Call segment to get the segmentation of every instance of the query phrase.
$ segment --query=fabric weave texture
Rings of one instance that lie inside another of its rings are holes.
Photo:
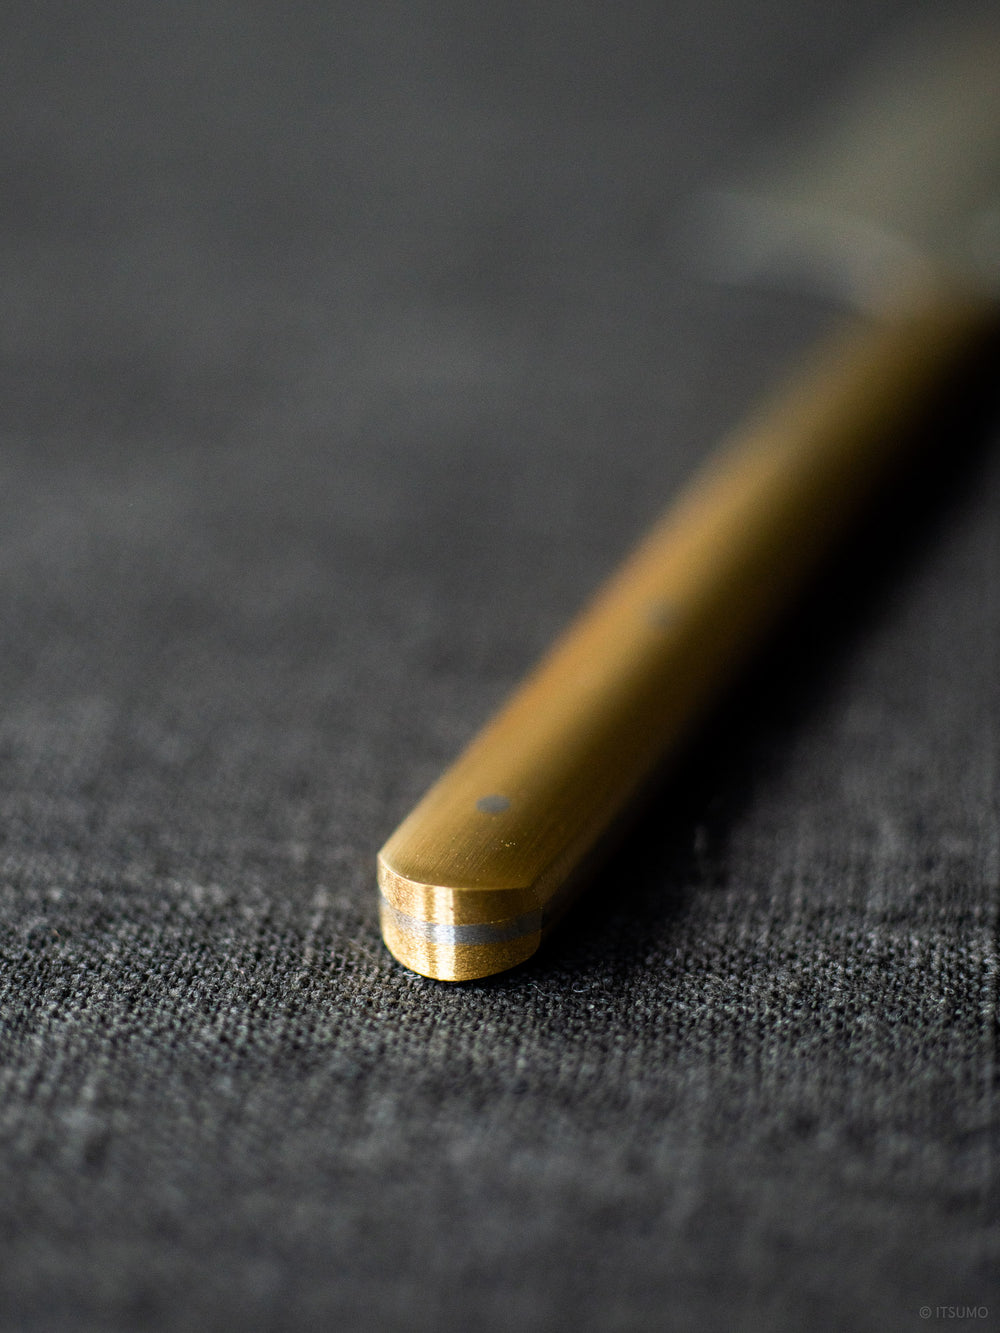
[[[896,1330],[934,1325],[941,1307],[975,1308],[974,1327],[1000,1321],[996,1131],[1000,476],[1000,406],[988,373],[928,426],[928,462],[895,487],[653,793],[579,907],[536,959],[504,977],[454,987],[408,974],[386,954],[377,932],[374,851],[716,441],[832,318],[806,297],[726,290],[698,276],[681,236],[691,196],[830,95],[859,52],[916,13],[912,4],[706,3],[488,7],[445,0],[290,6],[211,3],[18,7],[1,57],[8,122],[0,314],[0,523],[1,1327],[23,1333],[75,1330]]]

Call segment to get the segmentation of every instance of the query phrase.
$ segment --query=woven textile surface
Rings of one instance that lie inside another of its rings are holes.
[[[996,1125],[1000,479],[1000,404],[988,373],[928,426],[930,461],[864,526],[659,786],[577,910],[532,962],[496,980],[450,987],[406,972],[382,948],[375,915],[374,851],[701,459],[831,318],[807,297],[725,289],[698,276],[681,235],[690,198],[827,99],[859,53],[916,12],[903,2],[483,6],[442,1],[270,5],[245,3],[14,6],[4,46],[0,456],[0,927],[0,1327],[13,1330],[909,1329],[971,1307],[975,1327],[1000,1321]]]

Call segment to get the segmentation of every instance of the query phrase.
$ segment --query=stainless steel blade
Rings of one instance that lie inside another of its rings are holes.
[[[765,280],[807,289],[881,315],[908,309],[946,289],[1000,290],[1000,20],[982,16],[961,28],[936,22],[912,32],[893,52],[873,55],[842,102],[797,142],[746,178],[711,194],[699,214],[711,268],[724,279],[743,282]]]

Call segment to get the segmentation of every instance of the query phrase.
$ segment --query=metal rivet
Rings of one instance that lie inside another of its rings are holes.
[[[483,813],[496,814],[506,811],[510,806],[510,800],[501,794],[491,794],[481,797],[476,803],[477,809]]]
[[[652,628],[663,629],[671,628],[676,620],[676,608],[668,601],[657,601],[648,605],[645,612],[646,621]]]

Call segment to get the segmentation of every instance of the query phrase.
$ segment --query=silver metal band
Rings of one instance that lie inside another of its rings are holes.
[[[415,936],[428,943],[442,945],[473,945],[501,943],[540,932],[542,924],[542,915],[540,910],[502,921],[490,923],[454,924],[427,921],[402,912],[391,904],[380,893],[380,910],[384,917],[389,916],[398,930]]]

